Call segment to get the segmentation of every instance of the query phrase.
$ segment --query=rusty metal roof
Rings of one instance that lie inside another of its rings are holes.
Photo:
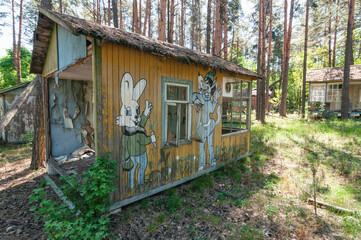
[[[241,66],[217,56],[193,50],[173,44],[146,37],[142,35],[116,28],[99,24],[68,15],[59,13],[42,8],[40,10],[38,24],[34,34],[34,46],[30,72],[40,74],[43,68],[52,31],[52,27],[53,23],[57,23],[75,35],[83,35],[103,40],[103,41],[110,42],[158,55],[162,55],[166,57],[178,59],[180,62],[191,63],[225,71],[240,75],[247,76],[255,79],[262,78],[262,76]]]
[[[330,82],[343,81],[344,74],[344,67],[336,67],[334,68],[330,68],[312,69],[307,71],[306,80],[306,82],[315,82],[313,83],[320,82]],[[361,80],[361,65],[351,65],[350,68],[350,80]]]

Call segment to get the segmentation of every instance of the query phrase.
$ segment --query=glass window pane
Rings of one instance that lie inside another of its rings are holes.
[[[181,104],[180,109],[181,109],[180,114],[180,140],[185,139],[187,139],[187,105],[185,104]]]
[[[187,87],[185,86],[179,86],[171,85],[167,85],[167,100],[173,100],[184,101],[188,101],[188,94]]]
[[[177,128],[177,109],[176,105],[168,105],[167,118],[167,141],[170,142],[174,141],[176,140]]]
[[[242,82],[242,97],[247,98],[249,97],[249,87],[250,83],[246,82]]]

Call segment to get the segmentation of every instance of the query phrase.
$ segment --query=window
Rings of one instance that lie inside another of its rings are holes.
[[[328,84],[327,93],[327,102],[341,102],[342,94],[342,84],[337,84],[338,83],[334,84]]]
[[[164,96],[165,114],[165,135],[163,135],[164,140],[166,140],[162,142],[166,145],[178,146],[185,143],[189,142],[191,131],[191,109],[189,101],[190,101],[190,85],[170,82],[166,82],[164,91],[165,97]]]
[[[325,96],[326,84],[310,84],[310,102],[325,102]]]
[[[251,89],[251,82],[243,80],[225,78],[223,84],[223,88],[222,95],[223,93],[222,114],[222,135],[237,132],[251,128],[250,127],[250,117],[251,95],[250,91]]]

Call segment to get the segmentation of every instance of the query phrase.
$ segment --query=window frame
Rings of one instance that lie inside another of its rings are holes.
[[[319,83],[315,84],[310,84],[309,98],[309,102],[319,102],[324,103],[326,102],[327,92],[327,84],[325,83]],[[323,94],[322,97],[323,95],[323,100],[321,101],[314,101],[312,100],[313,96],[313,88],[318,86],[323,86],[324,88]]]
[[[344,84],[340,83],[328,83],[326,91],[326,97],[327,95],[326,102],[330,103],[333,102],[338,103],[342,102],[342,85]],[[331,94],[330,98],[333,99],[334,96],[336,98],[339,97],[339,101],[335,100],[337,101],[330,101],[328,92],[329,92],[330,90]],[[336,91],[340,91],[340,95],[338,96],[335,95]],[[332,86],[341,86],[341,88],[335,88]]]
[[[178,147],[182,145],[191,143],[192,142],[191,138],[192,134],[192,107],[191,98],[193,90],[193,85],[192,81],[165,77],[162,77],[162,126],[163,124],[162,131],[162,147]],[[177,107],[177,128],[176,133],[178,137],[180,134],[181,111],[180,110],[182,104],[185,104],[187,109],[186,112],[187,116],[186,125],[186,138],[182,139],[176,138],[176,142],[168,142],[168,107],[169,105]],[[167,100],[167,86],[173,86],[186,87],[188,92],[187,93],[187,100]]]
[[[244,101],[248,101],[246,103],[247,110],[246,117],[246,128],[241,129],[242,119],[242,110],[241,108],[240,111],[240,120],[239,125],[240,123],[240,128],[238,131],[227,133],[221,134],[222,137],[233,135],[250,131],[251,129],[251,113],[252,91],[252,80],[248,80],[230,77],[224,77],[223,80],[223,89],[225,89],[225,84],[229,83],[234,84],[241,84],[241,94],[240,98],[235,98],[236,99],[235,100],[239,102],[242,109],[243,104]],[[223,131],[223,117],[225,117],[228,115],[223,115],[223,104],[225,99],[231,99],[233,100],[234,98],[225,96],[224,97],[225,93],[222,92],[222,101],[221,124],[221,131]],[[247,82],[248,86],[247,97],[243,97],[242,94],[242,84]],[[232,91],[233,91],[234,87],[231,87]],[[231,128],[232,126],[233,120],[231,123]]]

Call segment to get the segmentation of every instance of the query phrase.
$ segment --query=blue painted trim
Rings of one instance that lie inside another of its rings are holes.
[[[162,132],[161,143],[163,148],[166,143],[166,130],[165,132],[166,126],[165,127],[166,119],[166,114],[167,116],[166,109],[166,103],[165,105],[166,97],[166,88],[165,90],[166,83],[171,83],[188,85],[189,86],[188,91],[189,89],[189,97],[188,102],[191,103],[191,99],[193,91],[193,82],[189,80],[185,80],[172,78],[166,77],[161,77],[162,82],[161,87],[161,98],[162,120]],[[191,121],[192,123],[192,118]]]

